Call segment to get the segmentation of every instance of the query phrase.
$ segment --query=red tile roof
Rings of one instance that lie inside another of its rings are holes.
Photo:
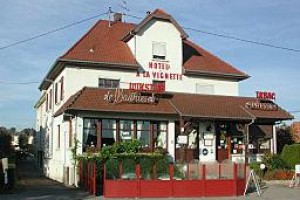
[[[88,32],[67,52],[60,58],[64,60],[72,60],[96,62],[116,63],[134,65],[138,64],[126,43],[121,40],[125,35],[134,30],[138,31],[145,23],[152,18],[148,16],[147,20],[137,25],[121,22],[113,22],[109,28],[109,21],[101,20]],[[197,74],[233,76],[242,79],[249,77],[246,74],[237,69],[208,52],[199,46],[188,40],[183,40],[183,67],[187,75],[188,74]],[[171,16],[158,9],[150,16],[155,16],[159,14],[166,16]]]
[[[235,76],[239,79],[243,79],[248,78],[248,75],[235,68],[217,57],[213,55],[194,43],[188,40],[184,40],[183,43],[183,56],[184,54],[183,61],[184,61],[183,65],[184,69],[187,74],[191,73],[192,74],[211,74],[220,75]]]
[[[131,23],[119,22],[111,22],[111,26],[109,28],[109,22],[105,20],[100,20],[76,43],[63,55],[57,60],[44,79],[39,88],[42,89],[46,89],[49,85],[46,80],[49,79],[54,79],[68,62],[85,64],[90,63],[90,67],[98,67],[91,64],[100,64],[110,68],[114,68],[125,67],[129,69],[138,69],[138,64],[135,58],[127,44],[125,38],[129,38],[133,35],[129,33],[136,32],[149,21],[154,18],[165,20],[168,20],[175,25],[181,34],[183,43],[183,66],[185,74],[217,76],[227,77],[241,80],[248,77],[245,73],[241,72],[225,62],[214,56],[197,45],[186,39],[188,36],[180,25],[175,21],[171,15],[160,9],[156,9],[153,13],[149,14],[142,22],[136,25]]]
[[[110,103],[104,100],[104,96],[108,93],[108,89],[91,88],[85,87],[70,98],[55,114],[56,117],[67,110],[95,111],[110,112],[136,113],[145,114],[176,115],[177,113],[169,103],[168,99],[162,99],[156,104],[143,104],[125,103],[113,104],[115,103]]]
[[[259,99],[250,97],[223,96],[215,95],[184,94],[183,94],[175,94],[172,100],[173,104],[181,114],[183,116],[187,116],[205,118],[231,119],[251,119],[254,117],[257,119],[274,119],[278,120],[283,119],[292,119],[293,117],[287,112],[278,106],[278,109],[273,111],[255,110],[248,108],[245,106],[247,102],[262,102]]]
[[[246,102],[255,102],[260,101],[256,98],[242,97],[221,96],[213,95],[185,94],[177,93],[171,94],[166,98],[160,98],[157,104],[137,104],[121,103],[119,104],[109,103],[103,99],[108,90],[107,89],[91,88],[85,87],[70,98],[54,115],[57,116],[68,110],[79,111],[77,110],[88,111],[117,112],[130,113],[157,114],[164,114],[179,115],[185,117],[192,117],[210,119],[244,120],[250,120],[254,118],[261,119],[271,119],[275,120],[292,119],[291,115],[279,107],[278,110],[272,111],[252,110],[245,107]]]
[[[120,22],[111,22],[111,27],[109,27],[109,22],[104,20],[100,20],[69,50],[60,58],[62,59],[83,61],[98,62],[113,63],[126,64],[137,65],[136,60],[127,44],[120,40],[136,25],[130,23]]]

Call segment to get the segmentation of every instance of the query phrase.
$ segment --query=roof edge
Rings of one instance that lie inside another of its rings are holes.
[[[84,60],[80,60],[66,59],[60,59],[61,62],[64,62],[70,64],[90,64],[102,66],[110,66],[114,65],[117,66],[116,69],[130,69],[134,70],[138,69],[139,65],[137,64],[120,63],[106,62],[100,62]]]
[[[245,75],[229,74],[224,73],[212,72],[199,70],[195,70],[185,69],[184,67],[183,73],[184,71],[184,75],[205,75],[215,77],[220,77],[227,78],[238,79],[236,80],[241,81],[249,78],[252,77],[246,74]]]

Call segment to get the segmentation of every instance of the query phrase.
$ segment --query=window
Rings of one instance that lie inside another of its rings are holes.
[[[61,77],[60,82],[60,100],[62,101],[64,97],[64,77]]]
[[[96,146],[97,144],[97,128],[96,130],[98,119],[90,118],[84,118],[83,123],[83,151],[85,152],[87,148],[88,147],[92,146]]]
[[[201,94],[214,94],[214,85],[212,84],[206,84],[196,83],[196,93]]]
[[[72,122],[70,119],[69,124],[69,147],[72,147],[72,139],[73,141],[72,134]]]
[[[49,105],[49,94],[47,92],[46,99],[46,111],[48,111]]]
[[[154,147],[157,148],[161,148],[166,149],[167,147],[167,123],[165,122],[157,122],[153,124],[153,139],[155,143],[154,142]]]
[[[133,139],[134,127],[134,122],[131,120],[120,120],[120,140],[122,141],[126,140],[130,140]]]
[[[55,104],[58,103],[58,83],[55,83]]]
[[[60,146],[60,136],[61,138],[60,130],[60,125],[58,125],[57,128],[58,132],[57,137],[57,147],[59,150]]]
[[[103,119],[102,122],[102,146],[106,146],[114,144],[116,141],[117,140],[116,137],[117,130],[116,129],[116,120],[112,119]]]
[[[152,45],[152,49],[153,59],[165,60],[166,58],[166,43],[162,42],[153,42]]]
[[[107,79],[99,78],[99,88],[110,89],[119,88],[119,85],[120,81],[115,79]]]
[[[53,101],[52,103],[53,99],[52,101],[53,97],[53,91],[54,90],[50,89],[49,96],[50,100],[49,98],[49,109],[52,109],[52,105]]]
[[[137,139],[140,140],[141,143],[143,148],[150,148],[150,142],[151,138],[150,131],[150,121],[137,121]]]

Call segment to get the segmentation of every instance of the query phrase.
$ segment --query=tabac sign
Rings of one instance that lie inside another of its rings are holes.
[[[270,100],[275,100],[276,98],[276,94],[274,92],[264,91],[256,91],[256,98]]]
[[[119,104],[121,103],[140,104],[154,104],[157,102],[157,98],[153,96],[144,96],[139,93],[135,92],[126,92],[122,89],[117,89],[114,91],[108,91],[108,93],[104,95],[104,100],[109,103]]]

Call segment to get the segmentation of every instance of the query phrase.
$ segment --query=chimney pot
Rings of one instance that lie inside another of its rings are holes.
[[[122,22],[122,13],[114,13],[114,21],[117,22]]]

